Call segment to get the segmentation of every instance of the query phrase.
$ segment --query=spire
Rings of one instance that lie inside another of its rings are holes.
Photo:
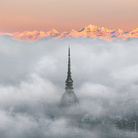
[[[70,54],[70,46],[68,49],[68,68],[67,77],[66,82],[65,80],[66,85],[65,89],[68,90],[72,90],[73,88],[73,81],[71,77],[71,67]]]
[[[71,77],[71,68],[70,53],[70,48],[69,46],[68,53],[68,67],[67,78],[65,82],[66,87],[65,85],[65,91],[61,98],[60,103],[59,102],[60,107],[67,107],[75,105],[79,103],[79,101],[73,90],[73,81]]]

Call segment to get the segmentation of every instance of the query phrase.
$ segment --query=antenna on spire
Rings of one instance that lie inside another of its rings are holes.
[[[71,63],[70,58],[70,47],[69,45],[68,52],[68,75],[71,76],[71,64],[70,61]]]

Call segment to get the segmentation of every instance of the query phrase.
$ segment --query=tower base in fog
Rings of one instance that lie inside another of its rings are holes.
[[[69,91],[68,89],[67,91],[65,91],[60,101],[59,106],[61,107],[65,107],[74,106],[80,103],[79,102],[79,101],[73,90]]]

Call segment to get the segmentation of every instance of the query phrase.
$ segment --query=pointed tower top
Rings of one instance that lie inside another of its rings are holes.
[[[68,49],[68,67],[67,78],[65,82],[66,87],[65,85],[65,91],[61,98],[59,105],[61,107],[67,107],[75,105],[79,103],[79,101],[73,90],[73,81],[71,77],[71,68],[70,53],[70,46]]]
[[[65,82],[66,82],[66,86],[65,89],[68,90],[72,90],[73,88],[73,81],[71,77],[71,67],[70,54],[70,47],[69,45],[68,52],[68,67],[67,78]]]

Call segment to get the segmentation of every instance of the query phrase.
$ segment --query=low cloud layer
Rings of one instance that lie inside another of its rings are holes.
[[[74,81],[74,90],[80,101],[81,110],[84,114],[88,114],[95,118],[102,117],[109,114],[114,115],[129,116],[133,114],[137,115],[137,107],[138,103],[137,99],[138,95],[138,49],[138,40],[128,41],[115,41],[111,43],[100,40],[86,39],[81,39],[43,40],[32,43],[23,42],[11,40],[10,38],[0,37],[0,60],[1,64],[0,73],[0,123],[0,137],[3,138],[49,138],[53,137],[59,138],[66,137],[98,137],[99,133],[95,132],[91,133],[83,130],[80,131],[76,128],[68,127],[68,120],[63,117],[53,120],[52,116],[56,114],[62,114],[57,107],[59,101],[64,91],[64,82],[66,78],[67,70],[67,54],[68,46],[70,43],[71,51],[71,55],[72,77]],[[75,131],[74,136],[68,135]]]

